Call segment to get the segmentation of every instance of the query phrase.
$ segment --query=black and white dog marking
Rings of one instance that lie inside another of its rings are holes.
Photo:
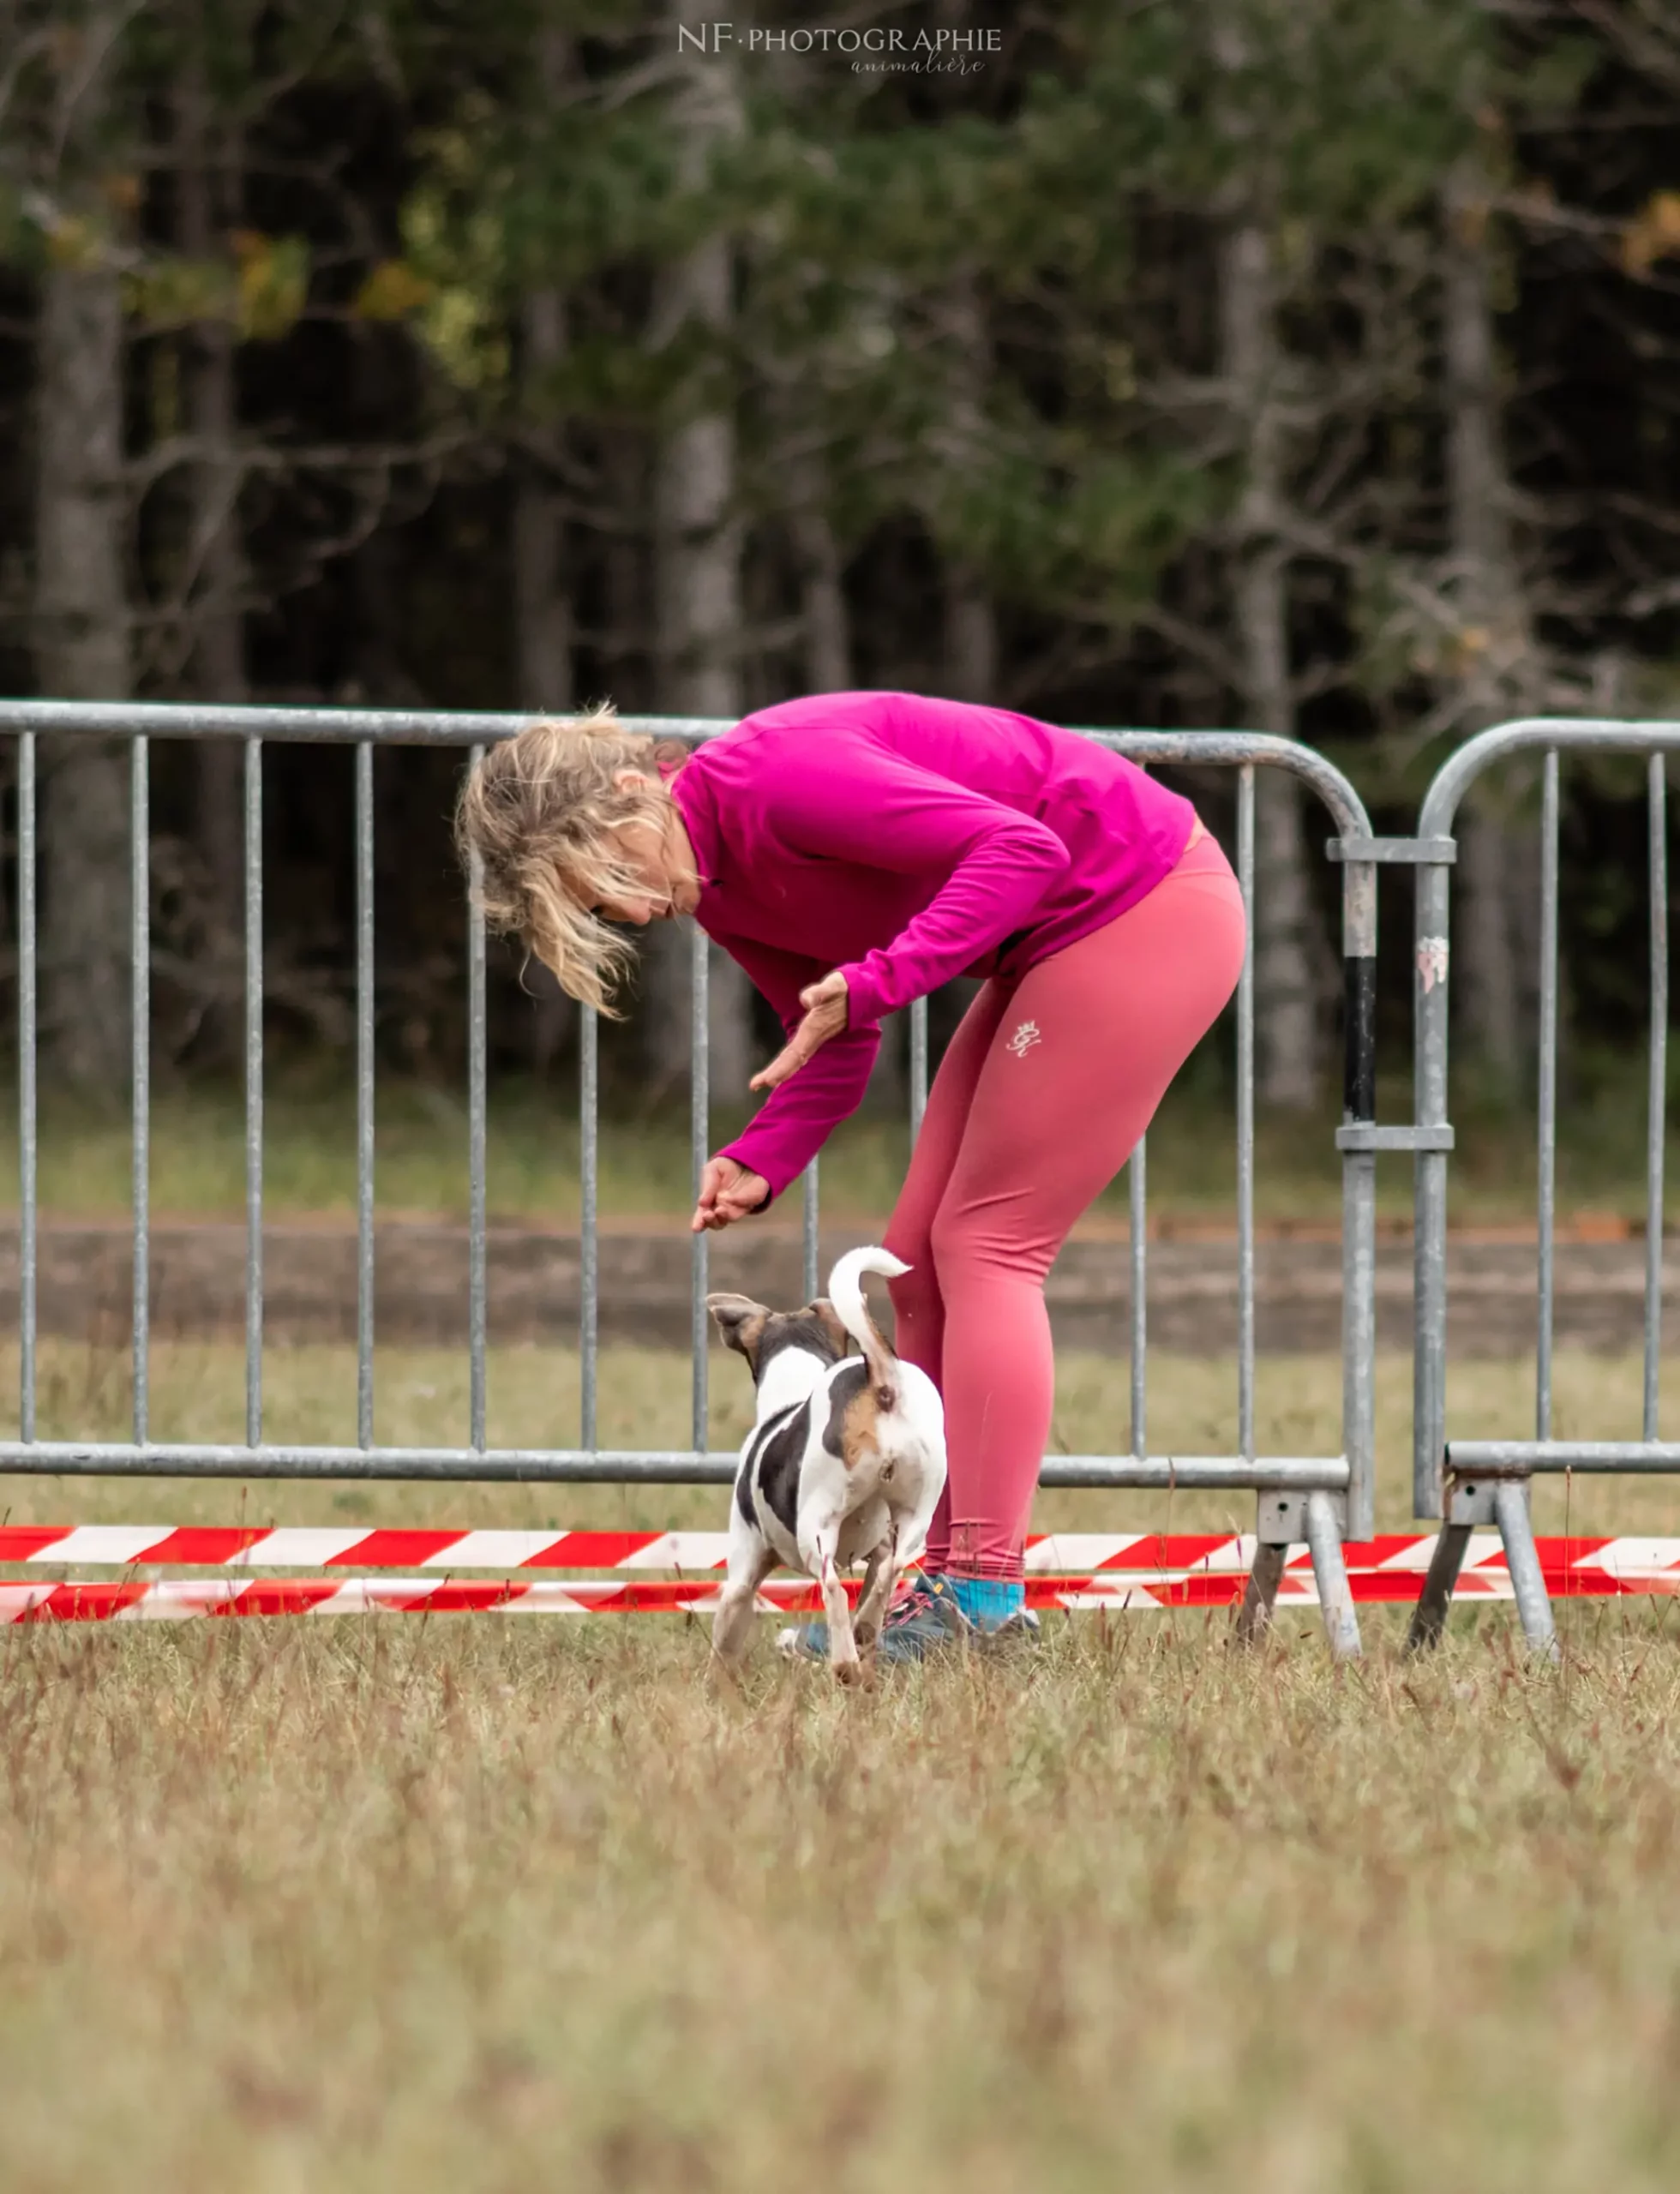
[[[725,1664],[735,1661],[746,1646],[759,1587],[777,1565],[804,1572],[820,1584],[828,1617],[831,1664],[842,1681],[855,1681],[878,1636],[884,1610],[900,1572],[921,1550],[946,1474],[943,1409],[931,1379],[893,1354],[871,1318],[860,1284],[865,1273],[895,1278],[909,1268],[883,1249],[850,1251],[832,1268],[828,1297],[793,1313],[777,1314],[741,1295],[712,1294],[707,1304],[725,1341],[747,1358],[757,1388],[757,1422],[743,1447],[731,1505],[728,1577],[713,1628],[713,1650]],[[867,1562],[862,1593],[854,1620],[840,1577],[841,1568],[861,1557]],[[854,1342],[862,1352],[861,1361],[846,1354]]]

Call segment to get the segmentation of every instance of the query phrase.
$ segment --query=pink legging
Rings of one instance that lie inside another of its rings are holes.
[[[1203,836],[1148,896],[1102,928],[1040,962],[1016,982],[988,980],[958,1028],[939,1068],[885,1243],[913,1268],[891,1286],[900,1352],[933,1377],[945,1405],[950,1478],[927,1540],[927,1568],[976,1577],[1019,1578],[1027,1522],[1053,1408],[1053,1358],[1042,1286],[1071,1226],[1128,1160],[1176,1072],[1231,996],[1242,967],[1245,926],[1239,885],[1217,842]]]

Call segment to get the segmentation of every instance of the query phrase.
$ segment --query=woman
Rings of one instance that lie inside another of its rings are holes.
[[[987,979],[945,1052],[885,1242],[911,1270],[891,1287],[900,1353],[933,1376],[945,1403],[950,1478],[919,1577],[890,1613],[879,1651],[914,1659],[963,1638],[1029,1633],[1023,1578],[1023,1538],[1053,1408],[1053,1355],[1042,1283],[1067,1232],[1135,1148],[1173,1076],[1235,988],[1245,947],[1241,894],[1229,866],[1187,801],[1096,743],[1003,710],[892,692],[849,692],[796,700],[759,711],[689,755],[622,731],[610,713],[535,726],[488,752],[463,788],[457,835],[483,861],[484,914],[493,926],[519,933],[571,995],[609,1012],[630,950],[608,926],[692,916],[740,964],[777,1012],[789,1041],[751,1084],[771,1094],[744,1132],[707,1162],[692,1226],[721,1229],[765,1208],[790,1184],[863,1095],[883,1016],[961,974]],[[820,1625],[787,1634],[795,1650],[824,1651]]]

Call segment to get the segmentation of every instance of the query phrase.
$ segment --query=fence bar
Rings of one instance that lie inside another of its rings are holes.
[[[1450,1449],[1453,1469],[1461,1479],[1473,1473],[1515,1474],[1609,1473],[1635,1475],[1680,1473],[1680,1442],[1655,1441],[1617,1442],[1472,1440],[1453,1440]]]
[[[1531,1651],[1554,1663],[1559,1657],[1551,1606],[1533,1540],[1526,1484],[1512,1480],[1497,1484],[1493,1490],[1493,1514],[1503,1544],[1507,1566],[1521,1626]]]
[[[918,1140],[927,1100],[929,1077],[928,1022],[927,998],[915,999],[909,1010],[909,1128],[912,1148]]]
[[[373,746],[364,740],[357,746],[355,796],[357,962],[357,1442],[362,1448],[370,1448],[373,1441],[374,1237],[374,934]]]
[[[709,1152],[709,938],[696,923],[691,926],[691,1106],[692,1194],[697,1202]],[[709,1238],[703,1230],[691,1236],[691,1444],[696,1454],[705,1451],[708,1435],[708,1315],[705,1299],[708,1286]]]
[[[181,739],[261,736],[268,741],[348,744],[371,740],[422,746],[466,747],[513,735],[532,720],[529,713],[306,706],[243,706],[218,704],[106,704],[28,698],[0,700],[0,734],[50,731],[71,736],[127,738],[145,732]],[[1278,763],[1320,795],[1344,835],[1369,837],[1370,821],[1347,779],[1325,758],[1289,739],[1245,729],[1164,730],[1076,726],[1067,728],[1144,765],[1170,764],[1221,767],[1261,760]],[[618,719],[626,731],[698,742],[734,730],[737,718],[627,716]],[[1613,725],[1627,752],[1643,740],[1647,746],[1671,734],[1671,726]]]
[[[1647,1114],[1647,1185],[1644,1352],[1643,1432],[1647,1442],[1658,1438],[1662,1317],[1662,1270],[1665,1218],[1665,1154],[1669,967],[1665,761],[1661,754],[1653,754],[1648,760],[1650,943],[1650,1005]]]
[[[0,1471],[16,1475],[115,1476],[158,1475],[205,1478],[545,1483],[729,1484],[739,1465],[738,1451],[501,1449],[271,1446],[254,1453],[242,1444],[199,1445],[162,1443],[144,1448],[117,1443],[0,1442]],[[1152,1490],[1227,1490],[1248,1488],[1281,1492],[1346,1491],[1349,1472],[1343,1458],[1157,1456],[1143,1458],[1074,1455],[1046,1458],[1038,1482],[1046,1488],[1116,1488]]]
[[[469,986],[468,1017],[468,1087],[470,1442],[476,1450],[486,1446],[486,1351],[487,1330],[486,1234],[486,980],[484,925],[481,910],[482,863],[475,848],[470,860],[467,956]],[[483,747],[476,745],[470,757],[473,768],[483,759]]]
[[[262,829],[262,744],[253,737],[244,746],[243,886],[245,938],[244,1013],[246,1252],[245,1296],[246,1330],[246,1441],[253,1448],[261,1442],[262,1424],[264,1279],[263,1264],[264,992]]]
[[[1131,1276],[1130,1454],[1137,1457],[1147,1454],[1147,1136],[1140,1138],[1128,1161]]]
[[[1552,1415],[1552,1363],[1555,1282],[1556,1117],[1557,1049],[1557,948],[1559,764],[1557,748],[1548,748],[1544,764],[1539,968],[1538,1207],[1539,1277],[1536,1394],[1536,1436],[1543,1441],[1550,1437]]]
[[[1413,1514],[1426,1518],[1443,1515],[1445,1424],[1446,1226],[1447,1155],[1444,1150],[1419,1149],[1414,1159],[1414,1245]],[[1448,988],[1449,968],[1449,872],[1444,865],[1430,864],[1419,869],[1415,891],[1413,1118],[1419,1128],[1447,1125]]]
[[[1253,1206],[1254,944],[1254,764],[1245,762],[1239,770],[1238,807],[1238,872],[1245,920],[1245,945],[1238,991],[1237,1161],[1239,1451],[1245,1457],[1252,1457],[1255,1448],[1255,1353]]]
[[[1342,1304],[1343,1438],[1353,1471],[1347,1526],[1347,1538],[1364,1542],[1375,1529],[1376,1154],[1345,1151],[1342,1160],[1343,1300]],[[1374,1124],[1376,1115],[1376,1048],[1377,873],[1373,861],[1347,861],[1343,867],[1342,945],[1344,973],[1344,1124],[1350,1125]]]
[[[1274,1622],[1276,1598],[1291,1550],[1289,1544],[1263,1541],[1257,1544],[1242,1601],[1235,1619],[1233,1634],[1238,1642],[1248,1646],[1257,1643],[1268,1634]]]
[[[1645,1427],[1656,1424],[1655,1364],[1660,1351],[1662,1095],[1666,1013],[1658,1014],[1659,992],[1666,993],[1666,861],[1660,758],[1680,744],[1680,722],[1622,722],[1606,718],[1557,719],[1536,716],[1495,725],[1458,747],[1436,775],[1424,799],[1413,844],[1422,864],[1418,887],[1414,1123],[1423,1131],[1446,1130],[1449,878],[1444,855],[1460,804],[1479,774],[1495,761],[1538,752],[1543,762],[1538,1142],[1539,1303],[1536,1388],[1536,1440],[1445,1441],[1447,1139],[1418,1151],[1415,1208],[1414,1497],[1419,1515],[1442,1515],[1444,1467],[1449,1460],[1456,1484],[1491,1477],[1494,1508],[1530,1641],[1547,1645],[1544,1581],[1533,1562],[1527,1481],[1535,1472],[1596,1471],[1635,1473],[1680,1471],[1680,1447],[1653,1439],[1624,1442],[1562,1442],[1548,1437],[1552,1419],[1558,964],[1557,956],[1560,749],[1656,758],[1650,778],[1652,1005],[1648,1134]]]
[[[1455,1587],[1469,1546],[1473,1526],[1443,1519],[1418,1601],[1407,1629],[1406,1651],[1412,1653],[1431,1649],[1442,1641]]]
[[[585,1004],[579,1006],[580,1375],[580,1442],[583,1451],[594,1452],[597,1444],[598,1320],[598,1074],[599,1017],[596,1009]]]
[[[34,1440],[36,1425],[38,1196],[36,774],[35,734],[27,732],[20,736],[18,770],[18,842],[20,1220],[20,1439],[27,1442]]]
[[[804,1301],[809,1302],[818,1298],[820,1288],[819,1253],[819,1159],[813,1157],[803,1174],[802,1243]]]
[[[0,701],[0,728],[20,734],[20,1114],[28,1144],[22,1156],[20,1304],[25,1356],[18,1441],[0,1441],[0,1470],[44,1474],[331,1480],[728,1484],[736,1458],[709,1449],[706,1289],[710,1245],[703,1233],[692,1244],[692,1440],[688,1448],[626,1450],[599,1448],[599,1024],[595,1014],[580,1013],[581,1406],[577,1448],[494,1448],[487,1432],[487,981],[484,931],[475,918],[467,934],[470,1412],[465,1444],[436,1448],[375,1446],[375,873],[374,837],[375,746],[388,740],[451,747],[476,760],[490,742],[520,728],[524,717],[402,710],[269,710]],[[35,732],[123,738],[130,745],[135,831],[131,878],[136,1014],[135,1031],[135,1418],[132,1440],[41,1442],[35,1437],[38,1184],[35,1152]],[[217,1445],[149,1442],[147,1343],[149,1321],[148,734],[188,738],[238,737],[245,749],[247,1374],[245,1441]],[[279,740],[354,746],[357,1237],[357,1400],[355,1446],[266,1444],[263,1438],[263,774],[266,746]],[[1253,964],[1249,947],[1239,1004],[1239,1274],[1241,1454],[1209,1456],[1151,1455],[1147,1450],[1148,1154],[1141,1142],[1128,1180],[1132,1214],[1131,1453],[1053,1457],[1041,1470],[1045,1486],[1265,1492],[1308,1497],[1315,1568],[1335,1586],[1344,1499],[1353,1512],[1359,1471],[1354,1411],[1341,1455],[1256,1456],[1253,1166]],[[1142,762],[1215,764],[1239,769],[1239,858],[1245,915],[1253,923],[1255,766],[1282,766],[1326,802],[1345,850],[1370,845],[1368,818],[1347,779],[1311,750],[1260,734],[1100,731],[1093,741]],[[691,963],[691,1155],[697,1189],[709,1147],[709,943],[695,932]],[[924,1120],[931,1074],[927,1001],[909,1013],[909,1123],[914,1141]],[[804,1178],[801,1253],[808,1293],[821,1287],[820,1168],[814,1161]],[[689,718],[626,723],[698,743],[730,728],[726,721]],[[1345,1648],[1353,1634],[1332,1625]]]
[[[133,1421],[135,1442],[144,1444],[149,1436],[149,803],[148,740],[137,735],[130,749],[131,1030],[133,1263]]]
[[[1304,1505],[1304,1526],[1320,1599],[1323,1620],[1333,1657],[1340,1661],[1359,1657],[1362,1648],[1358,1621],[1341,1550],[1341,1536],[1335,1507],[1325,1491],[1310,1492]]]

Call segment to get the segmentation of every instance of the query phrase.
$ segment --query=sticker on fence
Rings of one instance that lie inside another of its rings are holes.
[[[1449,950],[1448,938],[1443,936],[1431,936],[1419,939],[1417,949],[1417,968],[1425,994],[1437,985],[1444,985],[1448,977]]]

